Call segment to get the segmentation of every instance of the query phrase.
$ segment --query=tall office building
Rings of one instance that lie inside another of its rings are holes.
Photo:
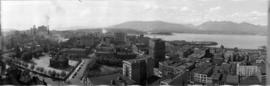
[[[155,39],[151,40],[148,41],[150,41],[149,44],[149,53],[152,58],[153,56],[154,62],[154,67],[158,67],[159,66],[159,62],[162,61],[166,60],[165,59],[165,42],[163,40],[159,39]]]
[[[117,41],[126,42],[126,38],[127,34],[123,32],[118,32],[114,33],[115,38]]]
[[[142,58],[129,60],[123,61],[123,76],[127,77],[132,80],[133,80],[138,83],[141,84],[145,84],[148,78],[152,76],[153,74],[153,59],[149,57],[144,57]]]

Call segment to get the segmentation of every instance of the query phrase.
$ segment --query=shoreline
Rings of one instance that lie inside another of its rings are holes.
[[[228,48],[234,48],[236,47],[240,49],[258,49],[262,46],[268,45],[266,43],[267,39],[266,36],[252,35],[223,35],[205,34],[193,34],[185,33],[181,34],[177,33],[172,34],[174,35],[151,35],[153,34],[146,35],[144,36],[151,38],[158,38],[162,39],[166,41],[177,41],[194,42],[216,42],[217,44],[210,47],[218,47],[221,45],[222,45]]]

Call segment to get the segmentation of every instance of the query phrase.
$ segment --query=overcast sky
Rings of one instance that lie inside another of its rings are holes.
[[[49,24],[52,29],[56,29],[59,27],[72,27],[76,26],[97,27],[106,27],[112,25],[121,23],[127,21],[141,20],[142,21],[152,21],[159,20],[168,22],[179,23],[189,23],[197,25],[207,21],[223,21],[244,22],[248,22],[254,24],[267,25],[267,0],[55,0],[33,1],[34,0],[20,1],[16,0],[12,1],[1,1],[2,19],[2,28],[24,29],[28,29],[35,24],[36,25]]]

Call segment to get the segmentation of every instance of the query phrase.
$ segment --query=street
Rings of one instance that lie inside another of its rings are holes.
[[[73,75],[70,77],[73,77],[69,80],[68,81],[72,83],[70,84],[83,85],[82,76],[83,78],[84,72],[85,71],[88,64],[90,63],[94,63],[94,60],[91,58],[95,55],[94,54],[90,54],[92,55],[89,55],[90,59],[81,59],[85,62],[82,64],[82,67],[81,65],[77,71],[75,71],[74,77]]]

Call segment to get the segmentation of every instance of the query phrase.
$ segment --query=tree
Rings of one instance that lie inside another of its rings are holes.
[[[224,49],[224,45],[221,45],[220,48],[223,49]]]
[[[238,52],[239,51],[238,47],[235,47],[234,50],[234,52]]]
[[[16,46],[15,49],[15,55],[14,56],[18,58],[19,57],[20,57],[22,53],[19,46]]]
[[[40,69],[40,72],[44,72],[44,68],[42,66]]]
[[[23,62],[22,61],[22,66],[27,68],[28,66],[28,64]]]
[[[24,52],[21,57],[22,57],[23,60],[27,61],[31,60],[33,55],[32,52],[26,51],[28,52]]]
[[[56,77],[56,71],[52,71],[51,76]]]
[[[59,73],[55,73],[55,77],[60,77],[60,74]]]
[[[50,70],[48,71],[48,75],[52,75],[53,72]]]
[[[67,75],[66,72],[62,71],[61,74],[62,77],[65,77]]]
[[[36,70],[39,71],[40,71],[40,67],[37,67]]]
[[[30,65],[26,63],[25,65],[27,69],[29,66]]]
[[[33,70],[34,70],[35,66],[33,65],[32,64],[30,68]]]

